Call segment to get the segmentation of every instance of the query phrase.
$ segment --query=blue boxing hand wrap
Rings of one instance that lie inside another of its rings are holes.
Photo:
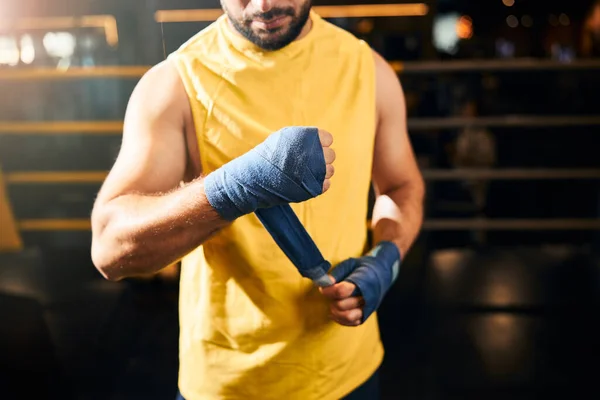
[[[280,248],[286,255],[290,261],[294,264],[302,276],[311,279],[319,286],[327,286],[332,284],[331,280],[327,273],[332,265],[325,260],[318,248],[294,212],[288,204],[267,208],[260,209],[255,212],[258,218]]]
[[[362,322],[366,321],[373,312],[378,309],[385,295],[396,279],[398,275],[401,261],[401,255],[396,245],[390,242],[384,241],[378,244],[368,255],[360,258],[351,258],[341,263],[334,268],[331,275],[335,278],[336,282],[347,281],[356,285],[356,289],[352,296],[362,296],[365,304],[363,308],[363,317]]]
[[[302,202],[321,194],[326,172],[326,166],[322,146],[320,142],[318,129],[313,127],[288,127],[271,134],[266,140],[245,154],[229,162],[207,176],[204,181],[206,195],[209,202],[222,218],[232,221],[241,216],[255,211],[260,208],[266,208],[282,204]]]

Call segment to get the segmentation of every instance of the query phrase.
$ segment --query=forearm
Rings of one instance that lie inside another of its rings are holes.
[[[383,241],[389,241],[395,243],[400,250],[402,257],[406,255],[414,243],[420,232],[423,220],[424,185],[421,182],[417,183],[409,183],[377,196],[373,212],[372,224],[374,244]]]
[[[129,194],[118,197],[95,209],[92,217],[93,229],[93,237],[92,254],[95,265],[107,279],[118,280],[135,275],[153,273],[173,263],[200,245],[214,233],[229,223],[221,219],[206,198],[202,180],[198,180],[183,187],[164,195],[147,195]]]
[[[330,311],[333,319],[344,325],[355,326],[362,324],[378,309],[386,294],[398,277],[402,260],[412,246],[422,227],[424,190],[420,179],[413,179],[414,183],[397,186],[393,189],[377,193],[372,219],[374,247],[365,257],[352,257],[339,264],[332,270],[331,274],[336,284],[328,288],[321,288],[322,293],[334,300]],[[361,298],[362,304],[356,301],[352,304],[351,298],[357,299]],[[345,304],[339,303],[342,298]]]

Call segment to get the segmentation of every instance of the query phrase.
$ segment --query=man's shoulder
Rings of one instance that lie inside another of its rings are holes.
[[[375,69],[377,73],[384,81],[388,81],[397,79],[397,73],[391,63],[387,61],[384,57],[375,50],[370,50],[374,60]]]
[[[179,84],[179,75],[175,64],[169,58],[151,67],[143,76],[139,82],[139,84],[155,87],[175,86],[175,85]]]
[[[166,111],[170,113],[177,111],[185,112],[187,104],[187,97],[184,86],[179,74],[177,67],[171,60],[167,59],[155,65],[147,71],[137,83],[133,93],[131,102],[137,103],[143,106],[147,113],[155,112],[160,114]]]

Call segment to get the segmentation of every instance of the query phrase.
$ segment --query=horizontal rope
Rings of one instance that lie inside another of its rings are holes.
[[[600,169],[483,169],[424,169],[422,172],[425,179],[429,181],[470,180],[476,179],[483,180],[528,180],[577,179],[600,179]],[[10,184],[29,184],[62,183],[66,184],[77,183],[102,183],[109,171],[29,171],[27,172],[14,172],[6,174],[5,181]]]
[[[423,225],[424,230],[442,231],[447,230],[541,230],[546,231],[569,230],[596,230],[600,229],[600,219],[439,219],[425,221]]]
[[[38,232],[43,231],[91,231],[91,221],[88,219],[27,219],[18,221],[19,230],[30,232],[34,231]]]
[[[545,116],[511,115],[506,115],[502,116],[466,118],[460,117],[424,118],[408,118],[408,129],[412,131],[421,131],[435,129],[452,129],[468,127],[486,127],[490,128],[499,127],[525,128],[544,127],[566,127],[581,126],[600,125],[600,116]]]
[[[558,179],[600,179],[600,169],[474,169],[465,169],[458,169],[449,170],[441,169],[426,169],[422,171],[423,175],[426,180],[458,180],[463,179],[468,180],[472,179],[489,180],[530,180],[541,179],[545,180]]]
[[[122,134],[123,128],[123,121],[67,121],[45,122],[18,122],[0,121],[0,134],[50,134],[54,135],[91,134]]]
[[[111,46],[118,46],[119,38],[117,23],[115,16],[111,15],[85,15],[74,17],[39,17],[21,18],[6,20],[0,20],[0,31],[9,32],[16,30],[23,30],[27,31],[36,30],[55,30],[79,28],[99,28],[104,30],[106,41]]]
[[[94,67],[73,67],[66,69],[60,69],[47,67],[15,68],[0,69],[0,80],[8,80],[12,81],[19,80],[69,80],[93,78],[140,78],[152,67],[148,66],[98,66]]]
[[[424,61],[404,62],[392,60],[388,62],[397,73],[410,74],[428,74],[442,72],[476,72],[509,70],[513,71],[566,70],[591,70],[600,68],[600,59],[580,60],[567,63],[549,60],[520,60],[478,60],[462,61],[458,60],[441,62],[435,61]],[[85,67],[73,67],[66,69],[60,69],[48,67],[14,68],[0,69],[0,80],[59,80],[95,78],[141,78],[152,66],[147,66],[107,66]]]
[[[423,225],[423,230],[434,231],[459,230],[510,230],[521,231],[534,230],[547,231],[570,230],[596,230],[600,229],[600,219],[434,219],[430,220],[426,220]],[[18,225],[21,231],[83,231],[91,230],[91,223],[89,219],[26,219],[18,221]]]
[[[0,69],[0,81],[5,80],[13,81],[34,80],[46,80],[50,81],[63,80],[94,79],[106,78],[135,79],[141,78],[152,66],[98,66],[96,67],[73,67],[66,69],[61,69],[46,67],[18,68],[12,68]],[[398,62],[391,62],[392,67],[398,72],[402,71],[402,63]]]
[[[470,118],[452,117],[430,118],[408,118],[408,129],[412,132],[440,129],[455,129],[467,127],[510,128],[526,128],[592,126],[600,125],[600,116],[538,116],[516,115],[505,115],[507,116]],[[0,134],[16,134],[20,135],[39,134],[67,135],[78,134],[84,135],[89,134],[122,134],[123,128],[123,121],[67,121],[45,122],[26,122],[0,121]]]
[[[10,173],[6,175],[6,182],[10,184],[26,184],[63,183],[68,184],[73,183],[86,184],[102,183],[105,179],[108,173],[107,171],[85,171],[71,172],[47,171],[45,172],[20,172]]]
[[[531,58],[525,59],[517,59],[507,60],[454,60],[441,62],[437,61],[409,61],[402,63],[402,72],[413,74],[427,74],[441,72],[475,72],[498,71],[519,71],[562,70],[574,70],[587,69],[592,70],[600,68],[600,59],[583,59],[566,62],[552,60],[536,59]]]
[[[314,12],[324,18],[344,18],[367,17],[394,17],[417,16],[424,16],[428,14],[429,8],[425,3],[408,3],[406,4],[375,4],[353,5],[327,6],[312,6]],[[169,10],[160,10],[155,13],[155,21],[159,23],[205,22],[211,22],[217,19],[223,14],[223,9],[191,9]]]

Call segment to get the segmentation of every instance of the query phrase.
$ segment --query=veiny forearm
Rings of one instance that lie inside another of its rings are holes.
[[[92,216],[93,234],[92,257],[97,268],[107,279],[118,280],[135,275],[154,273],[178,260],[200,245],[212,235],[229,223],[220,218],[205,197],[202,179],[164,195],[148,195],[130,194],[121,196],[96,207]]]
[[[374,208],[372,222],[374,242],[390,241],[396,244],[399,248],[403,257],[405,257],[417,238],[421,229],[423,220],[424,186],[422,183],[408,183],[377,197]]]

